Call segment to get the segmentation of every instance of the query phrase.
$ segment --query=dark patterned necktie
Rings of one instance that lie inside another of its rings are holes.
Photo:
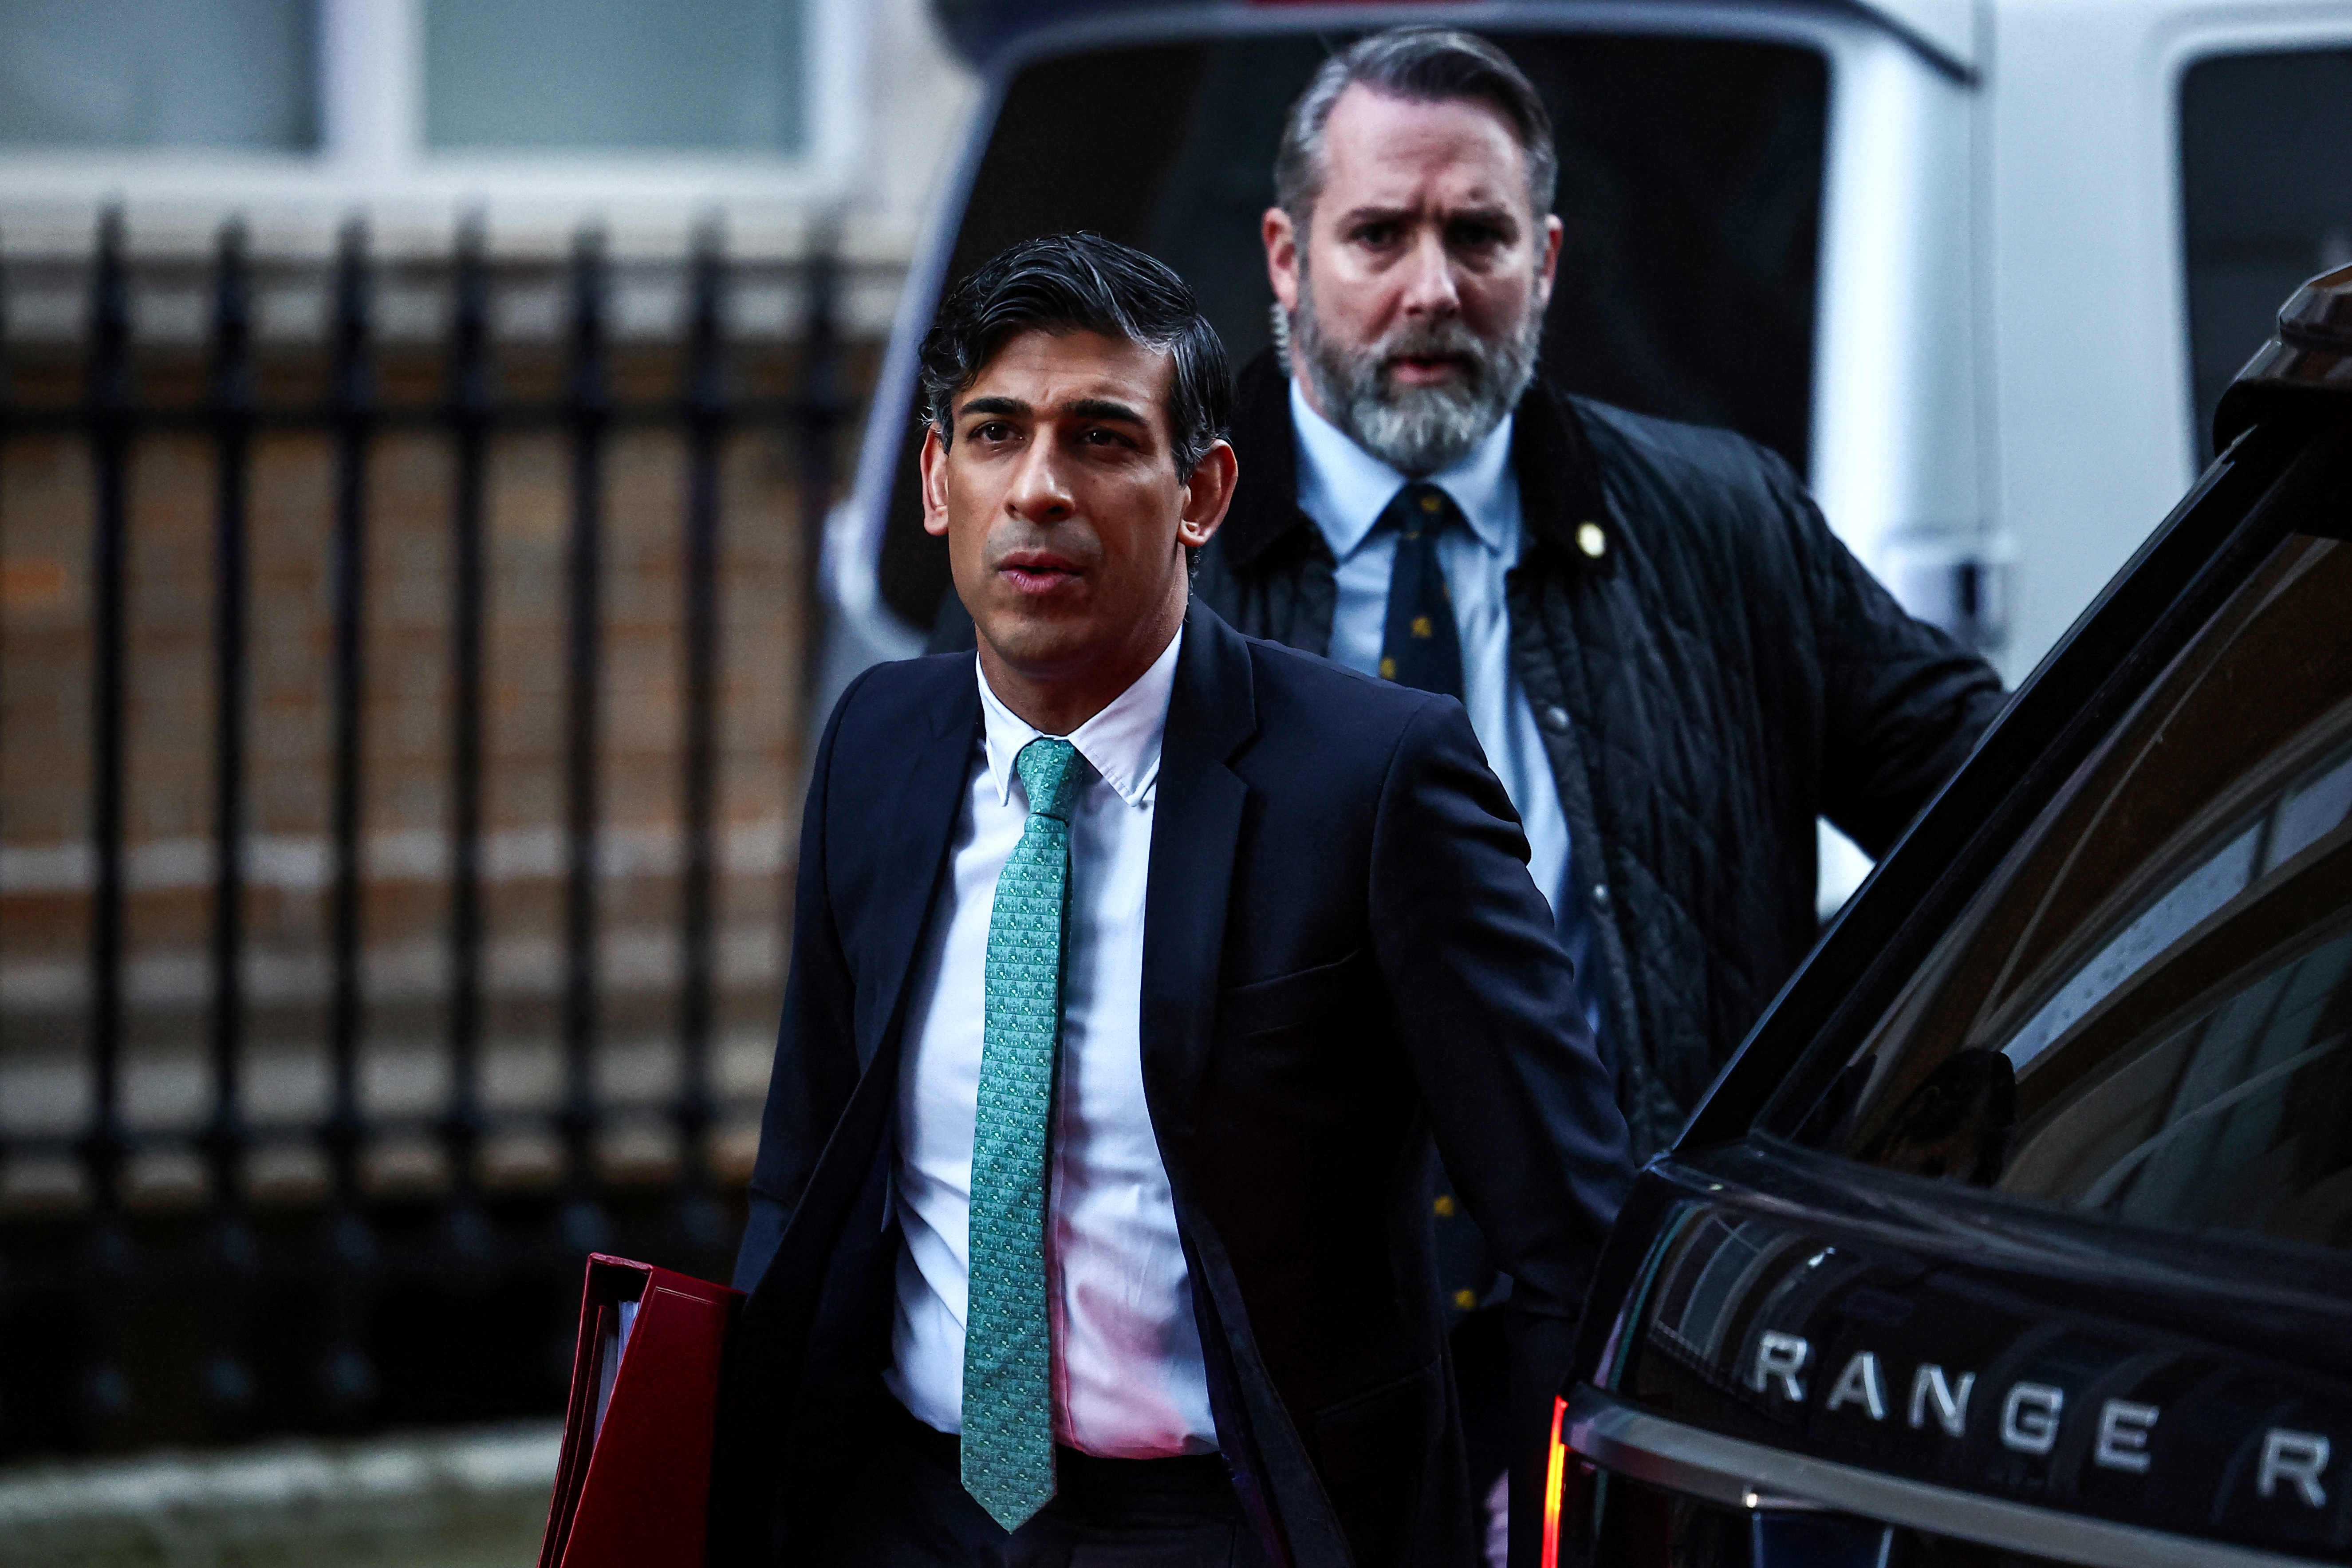
[[[1435,545],[1442,531],[1464,521],[1457,508],[1444,489],[1427,482],[1406,484],[1388,506],[1381,526],[1394,528],[1396,542],[1379,672],[1382,679],[1460,700],[1464,695],[1460,638]]]

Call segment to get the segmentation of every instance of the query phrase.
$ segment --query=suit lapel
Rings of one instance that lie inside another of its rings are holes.
[[[1147,892],[1139,1026],[1142,1063],[1156,1122],[1162,1131],[1189,1137],[1214,1014],[1231,870],[1248,788],[1224,762],[1255,729],[1250,657],[1245,640],[1196,598],[1188,611],[1164,736],[1158,780]]]
[[[875,917],[869,963],[858,965],[867,995],[890,998],[887,1007],[860,1007],[856,1047],[862,1073],[900,1023],[911,986],[918,945],[934,904],[968,781],[981,716],[976,679],[969,658],[952,663],[959,675],[946,700],[933,706],[933,726],[899,769],[887,805],[868,820],[877,824],[876,884],[882,900]]]

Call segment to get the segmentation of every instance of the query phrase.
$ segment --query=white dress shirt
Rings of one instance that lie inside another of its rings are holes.
[[[1427,479],[1446,491],[1469,523],[1440,533],[1435,547],[1460,637],[1465,704],[1477,739],[1521,817],[1530,850],[1529,874],[1558,911],[1570,864],[1569,828],[1532,707],[1512,667],[1505,577],[1518,561],[1524,539],[1519,488],[1509,460],[1514,418],[1507,415],[1467,456]],[[1365,451],[1309,405],[1295,378],[1288,389],[1298,447],[1297,502],[1323,535],[1337,563],[1337,601],[1328,657],[1367,674],[1377,674],[1397,536],[1375,525],[1407,478]]]
[[[1171,1190],[1145,1100],[1139,1032],[1146,889],[1162,737],[1181,631],[1129,689],[1067,737],[1091,769],[1070,816],[1071,871],[1046,1226],[1055,1438],[1099,1457],[1148,1458],[1218,1447]],[[912,999],[899,1082],[894,1205],[903,1231],[888,1387],[914,1415],[940,1431],[959,1432],[968,1298],[970,1183],[982,1047],[986,948],[997,879],[1028,819],[1027,797],[1013,765],[1021,748],[1041,734],[998,700],[982,673],[977,677],[985,725]]]

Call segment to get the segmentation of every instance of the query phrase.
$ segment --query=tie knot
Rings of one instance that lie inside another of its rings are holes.
[[[1399,531],[1405,538],[1413,539],[1439,534],[1461,515],[1444,489],[1428,482],[1417,481],[1404,485],[1391,506]]]
[[[1066,740],[1041,736],[1025,744],[1016,757],[1014,766],[1024,786],[1032,814],[1066,822],[1082,778],[1081,760],[1076,747]]]

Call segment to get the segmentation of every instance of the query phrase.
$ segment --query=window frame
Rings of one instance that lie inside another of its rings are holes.
[[[632,209],[691,214],[739,203],[824,202],[846,195],[863,139],[864,8],[847,0],[808,0],[803,26],[805,143],[796,153],[524,150],[510,153],[434,151],[425,142],[425,0],[316,0],[319,144],[306,152],[251,152],[211,149],[16,147],[0,150],[0,204],[57,204],[87,210],[97,192],[139,207],[171,206],[208,227],[226,213],[269,205],[317,210],[429,208],[437,213],[462,203],[500,211],[545,213],[567,226],[586,211],[625,218]]]

